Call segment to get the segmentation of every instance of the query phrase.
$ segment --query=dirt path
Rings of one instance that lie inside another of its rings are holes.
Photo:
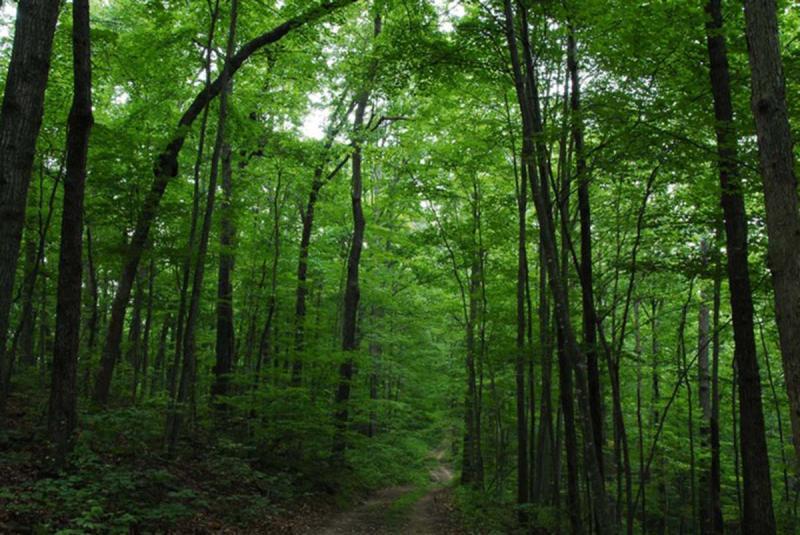
[[[434,452],[431,457],[437,461],[436,466],[430,471],[431,487],[427,490],[412,486],[402,486],[386,488],[374,494],[366,502],[351,510],[340,514],[333,518],[328,525],[314,532],[320,535],[393,535],[397,534],[430,535],[458,535],[462,533],[454,517],[450,490],[447,486],[453,479],[452,470],[443,462],[444,450]]]

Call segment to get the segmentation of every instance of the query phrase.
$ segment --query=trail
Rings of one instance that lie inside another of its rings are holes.
[[[437,463],[430,471],[431,488],[423,489],[413,486],[396,486],[383,489],[375,493],[366,501],[354,509],[342,513],[333,518],[325,527],[314,532],[320,535],[386,535],[403,534],[426,535],[459,535],[464,532],[459,528],[452,510],[449,484],[453,478],[452,470],[443,462],[445,450],[437,450],[431,456]]]

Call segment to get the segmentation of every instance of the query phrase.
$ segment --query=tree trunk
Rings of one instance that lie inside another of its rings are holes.
[[[29,0],[18,4],[13,44],[0,115],[0,379],[0,415],[4,414],[5,404],[10,386],[5,379],[8,375],[5,352],[16,269],[25,215],[25,210],[37,139],[42,120],[44,95],[50,68],[50,59],[55,28],[61,2],[57,0]]]
[[[709,447],[711,412],[710,376],[709,357],[710,335],[710,312],[706,298],[701,289],[700,296],[701,301],[698,314],[698,344],[697,355],[698,377],[698,390],[699,404],[701,411],[700,440],[702,449],[706,451]],[[704,534],[711,533],[711,527],[713,523],[712,514],[712,508],[710,502],[711,493],[706,491],[709,487],[708,477],[709,473],[703,460],[700,470],[699,485],[700,489],[700,531]]]
[[[299,387],[301,380],[303,351],[305,347],[305,318],[307,313],[306,300],[308,293],[308,261],[311,237],[313,228],[315,208],[319,194],[326,181],[330,180],[343,166],[348,159],[343,160],[323,181],[323,175],[328,158],[328,154],[340,129],[340,125],[330,125],[327,132],[324,148],[326,154],[322,162],[315,168],[306,206],[301,215],[302,223],[302,231],[299,249],[295,311],[294,358],[292,365],[291,385]]]
[[[708,480],[709,486],[709,493],[708,504],[711,521],[709,533],[715,535],[723,533],[723,521],[721,505],[721,470],[720,447],[720,432],[719,428],[720,416],[719,369],[720,346],[719,333],[720,328],[721,282],[722,277],[721,254],[715,252],[715,265],[712,328],[711,396],[710,433],[710,445],[711,457]],[[718,245],[721,230],[718,224],[714,243]],[[715,251],[719,251],[717,246]]]
[[[68,121],[67,158],[62,217],[56,314],[56,326],[51,387],[48,416],[48,431],[55,448],[55,461],[58,466],[63,466],[71,449],[73,433],[77,424],[77,367],[80,344],[83,235],[84,194],[90,131],[93,124],[91,86],[91,66],[89,0],[73,0],[73,63],[74,85],[73,101]]]
[[[339,381],[335,398],[335,409],[336,431],[333,444],[334,457],[343,459],[346,443],[345,436],[349,414],[347,406],[350,398],[351,382],[354,369],[353,359],[350,353],[358,350],[357,327],[357,315],[360,297],[359,276],[360,259],[363,245],[365,223],[362,206],[362,138],[364,134],[364,120],[372,83],[377,72],[378,63],[373,59],[369,67],[369,72],[357,100],[353,128],[352,178],[351,201],[353,217],[353,230],[347,264],[347,275],[345,288],[342,329],[342,348],[346,356],[339,369]],[[374,18],[374,28],[373,35],[375,39],[381,32],[382,23],[380,15],[376,14]]]
[[[567,513],[570,523],[570,532],[574,534],[580,534],[584,532],[581,513],[579,487],[577,440],[574,411],[574,395],[572,371],[567,360],[564,344],[564,339],[561,329],[557,326],[559,374],[559,388],[561,405],[564,421],[564,437],[567,471]]]
[[[527,197],[527,180],[517,181],[516,187],[518,210],[518,260],[516,297],[517,313],[517,322],[515,368],[516,397],[517,451],[517,491],[518,521],[524,527],[528,521],[528,517],[525,507],[529,500],[528,463],[528,436],[526,407],[527,403],[525,389],[525,367],[527,355],[526,338],[526,332],[527,328],[525,291],[527,282],[527,248],[526,227]]]
[[[220,161],[224,144],[230,81],[233,72],[231,64],[235,42],[238,5],[238,0],[232,0],[231,5],[229,34],[227,40],[225,61],[220,79],[222,83],[223,90],[220,95],[219,113],[209,179],[205,212],[200,232],[194,273],[183,342],[183,353],[181,373],[175,402],[168,412],[167,425],[167,449],[169,457],[174,457],[187,402],[192,405],[194,401],[194,388],[196,368],[196,328],[200,310],[200,297],[202,293],[207,249],[214,209]]]
[[[583,343],[587,361],[587,375],[595,443],[601,475],[604,471],[602,447],[603,443],[603,434],[602,401],[600,385],[600,377],[597,356],[596,324],[597,320],[594,302],[592,254],[591,218],[589,187],[591,179],[587,170],[584,145],[583,124],[580,100],[580,83],[574,29],[571,25],[568,37],[567,59],[571,82],[571,93],[570,97],[572,120],[572,134],[576,158],[576,169],[578,184],[578,206],[580,221],[580,271],[582,294]]]
[[[754,334],[752,293],[749,279],[747,221],[741,183],[737,167],[737,137],[734,129],[727,55],[722,28],[721,0],[709,0],[706,8],[710,18],[707,24],[707,41],[715,116],[721,199],[725,220],[728,274],[735,346],[734,354],[739,384],[740,435],[744,481],[744,532],[770,534],[776,530],[772,501],[768,454],[762,405],[760,379]],[[800,326],[800,285],[800,264],[794,256],[794,267],[787,272],[790,262],[778,267],[799,251],[796,241],[800,234],[797,218],[797,191],[791,168],[791,147],[788,143],[788,121],[786,127],[784,144],[777,148],[789,156],[787,176],[772,176],[774,157],[784,157],[773,153],[773,113],[780,114],[778,102],[767,99],[766,94],[776,97],[775,88],[768,86],[775,77],[781,81],[781,101],[783,97],[774,5],[770,0],[746,1],[746,7],[754,93],[754,112],[757,118],[760,148],[766,193],[770,249],[779,325],[783,323],[785,336],[786,321],[795,328]],[[785,203],[790,204],[795,229],[784,227],[775,235],[775,209]],[[798,366],[796,362],[786,368],[787,383],[792,400],[792,370]],[[772,36],[767,32],[770,14],[762,12],[766,3],[771,3]],[[794,240],[791,244],[779,241],[790,237]],[[800,339],[794,339],[794,347],[800,347]],[[772,48],[776,57],[772,57],[766,48]],[[771,59],[773,70],[765,70]],[[792,410],[794,417],[800,416],[797,410]],[[787,303],[782,297],[796,300]],[[787,120],[783,103],[783,120]],[[785,359],[791,354],[784,352]],[[781,199],[772,198],[777,194]]]
[[[552,366],[553,354],[550,336],[551,328],[550,323],[551,309],[548,297],[547,278],[546,268],[541,245],[541,228],[539,234],[539,303],[538,307],[539,319],[539,352],[541,356],[541,379],[542,389],[540,406],[539,431],[537,442],[538,456],[536,462],[536,470],[537,478],[534,484],[534,499],[537,503],[548,504],[552,501],[554,487],[557,486],[557,471],[552,468],[558,464],[554,462],[555,446],[554,448],[552,389]]]
[[[266,46],[280,40],[293,30],[317,20],[329,13],[358,0],[330,0],[321,3],[249,41],[230,57],[227,71],[198,93],[179,121],[175,134],[162,152],[157,156],[154,168],[154,179],[138,217],[134,231],[129,243],[112,306],[101,363],[101,368],[97,378],[93,400],[100,405],[107,403],[113,369],[119,355],[125,314],[133,283],[142,253],[167,185],[178,174],[178,157],[190,129],[196,119],[205,108],[221,91],[228,81],[254,53]]]
[[[575,377],[578,403],[583,428],[584,458],[589,482],[592,489],[592,503],[597,521],[597,531],[602,535],[613,531],[607,511],[606,494],[594,443],[594,434],[585,368],[584,356],[577,342],[567,306],[567,294],[559,267],[559,259],[556,252],[555,238],[547,176],[540,176],[537,181],[533,154],[528,150],[523,156],[523,162],[529,166],[529,177],[539,225],[542,230],[542,242],[545,261],[550,282],[550,287],[557,313],[556,318],[564,338],[565,354]],[[521,8],[521,26],[527,76],[523,78],[514,28],[514,18],[510,0],[504,0],[507,39],[517,95],[526,136],[542,133],[541,117],[538,111],[538,100],[527,31],[526,8]],[[540,164],[543,151],[540,147]],[[526,91],[526,79],[529,92]]]
[[[171,326],[172,318],[170,314],[166,314],[160,331],[158,347],[155,358],[153,368],[153,374],[150,383],[150,395],[152,396],[157,393],[163,388],[164,382],[164,370],[166,358],[167,344],[167,340]]]
[[[752,89],[752,110],[755,120],[765,201],[768,242],[768,262],[773,281],[777,324],[787,390],[791,408],[790,412],[796,460],[800,464],[800,217],[798,213],[798,196],[793,147],[787,108],[785,83],[782,64],[778,28],[776,0],[745,0],[745,15]],[[745,526],[752,525],[747,522],[748,511],[756,515],[753,519],[764,519],[772,511],[764,495],[762,499],[749,500],[752,507],[745,506]]]
[[[190,228],[186,250],[183,260],[179,284],[179,301],[174,336],[174,353],[172,363],[168,368],[167,377],[167,388],[170,400],[174,402],[177,386],[177,375],[182,358],[187,300],[192,269],[196,251],[196,237],[200,206],[201,189],[200,185],[207,131],[210,107],[206,106],[203,110],[193,171],[193,186],[192,207],[190,219]],[[207,86],[211,81],[211,70],[212,50],[217,21],[219,17],[219,0],[215,0],[213,7],[210,12],[210,18],[208,34],[205,49],[205,60],[204,67]]]
[[[25,232],[24,253],[24,276],[19,341],[19,361],[23,367],[32,367],[35,363],[34,342],[35,318],[34,303],[33,305],[38,260],[36,242],[34,238],[35,229],[34,225],[28,225]],[[29,218],[32,223],[33,218]],[[9,357],[12,362],[13,357]]]
[[[214,369],[214,380],[211,393],[213,397],[227,395],[229,390],[229,376],[232,371],[233,357],[235,346],[233,299],[233,290],[231,280],[231,276],[234,266],[234,256],[233,251],[235,236],[235,230],[233,218],[232,193],[231,147],[227,144],[223,147],[222,162],[222,183],[223,197],[221,208],[220,252],[218,282],[217,305],[216,362]]]

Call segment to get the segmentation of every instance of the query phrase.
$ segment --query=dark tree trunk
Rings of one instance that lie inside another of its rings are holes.
[[[88,332],[88,339],[87,344],[90,354],[90,359],[96,345],[99,315],[99,287],[96,268],[94,258],[94,252],[91,228],[87,225],[86,230],[86,247],[88,275],[88,283],[91,303],[91,313],[86,328]]]
[[[348,405],[354,368],[353,359],[350,354],[358,349],[357,328],[357,316],[360,297],[359,274],[360,260],[363,244],[365,224],[362,206],[362,138],[364,134],[364,119],[373,81],[378,67],[376,61],[372,60],[367,78],[357,99],[353,129],[352,177],[351,200],[353,219],[353,230],[348,257],[344,299],[342,331],[342,349],[345,354],[345,360],[341,363],[339,371],[339,382],[335,397],[335,409],[336,431],[333,444],[334,457],[343,458],[346,445],[346,431],[349,414]],[[380,34],[382,24],[380,14],[374,16],[374,38]]]
[[[525,292],[527,284],[527,243],[526,232],[527,192],[527,180],[516,180],[518,211],[518,260],[516,298],[517,316],[516,350],[515,361],[517,448],[517,490],[518,520],[521,525],[527,525],[528,517],[525,507],[529,500],[528,463],[528,436],[526,407],[527,403],[525,389],[525,368],[527,356],[526,337],[527,325]]]
[[[698,314],[698,345],[697,354],[698,376],[698,395],[701,412],[700,439],[702,450],[708,450],[710,442],[711,403],[709,350],[710,346],[710,312],[705,294],[701,291],[700,296],[701,301]],[[713,522],[712,509],[710,502],[711,496],[708,479],[709,471],[704,460],[700,469],[699,485],[700,489],[700,531],[704,534],[710,533]]]
[[[230,22],[225,59],[222,73],[219,78],[222,82],[216,135],[211,163],[205,211],[198,242],[196,263],[194,273],[184,335],[181,372],[175,402],[168,412],[166,431],[168,456],[174,457],[184,417],[187,407],[193,410],[197,358],[196,357],[196,329],[200,311],[200,300],[203,286],[206,256],[215,203],[220,162],[225,141],[225,130],[231,77],[233,73],[232,62],[236,31],[238,4],[238,0],[231,0]]]
[[[144,297],[144,292],[143,279],[147,277],[147,272],[145,270],[138,273],[135,285],[135,291],[133,301],[131,320],[128,333],[128,345],[126,359],[131,366],[133,371],[133,376],[131,388],[132,398],[135,398],[135,392],[138,383],[142,352],[142,309]]]
[[[182,357],[187,300],[193,263],[195,259],[197,226],[200,212],[201,182],[201,173],[205,148],[210,107],[206,106],[203,111],[201,120],[193,172],[193,191],[189,235],[180,275],[179,286],[179,299],[174,338],[174,353],[172,363],[168,368],[167,377],[167,389],[171,402],[175,398],[177,386],[177,376]],[[205,49],[204,67],[207,86],[211,81],[211,72],[212,50],[217,23],[219,16],[219,0],[215,0],[213,7],[209,4],[210,12],[210,18],[208,34]]]
[[[234,265],[234,256],[233,251],[235,236],[235,230],[232,209],[232,183],[231,150],[229,145],[224,145],[222,159],[222,181],[223,199],[221,206],[220,254],[218,280],[217,311],[216,364],[214,368],[214,382],[211,393],[213,397],[227,395],[229,390],[229,376],[232,370],[233,356],[235,345],[233,298],[233,290],[231,280],[231,275]]]
[[[465,428],[463,443],[463,458],[461,484],[470,485],[477,489],[483,489],[484,483],[484,477],[483,458],[481,444],[481,426],[479,405],[480,401],[476,367],[476,358],[478,354],[475,328],[479,321],[479,315],[482,314],[479,296],[483,275],[481,257],[484,253],[473,240],[474,248],[468,290],[468,311],[466,319],[466,348],[465,363],[467,378],[467,386],[464,400]],[[477,233],[477,228],[480,224],[477,191],[473,203],[473,235]],[[501,451],[503,446],[498,446]]]
[[[118,359],[123,329],[125,312],[140,259],[152,225],[167,185],[178,174],[178,156],[193,123],[209,103],[220,93],[228,78],[232,77],[253,54],[267,45],[277,42],[293,30],[317,20],[329,13],[358,0],[330,0],[321,3],[244,44],[229,60],[226,74],[219,77],[198,93],[179,121],[175,135],[156,159],[154,169],[154,179],[138,217],[134,231],[129,243],[112,306],[100,368],[95,387],[94,402],[103,405],[107,402],[114,365]]]
[[[538,456],[536,462],[536,470],[537,478],[534,484],[534,498],[537,503],[548,504],[551,500],[556,482],[558,478],[553,476],[559,471],[552,469],[558,464],[554,462],[555,449],[554,445],[552,391],[552,366],[553,354],[550,336],[551,329],[550,322],[551,312],[548,296],[546,268],[541,245],[541,230],[540,228],[539,257],[539,352],[541,356],[541,379],[542,389],[540,406],[539,431],[537,442]]]
[[[710,73],[715,115],[722,206],[725,220],[728,273],[735,347],[734,355],[739,387],[740,438],[744,481],[744,532],[769,534],[776,531],[772,501],[768,454],[762,405],[760,379],[754,334],[752,292],[749,278],[747,221],[741,183],[737,167],[737,137],[734,129],[727,55],[722,28],[721,0],[708,0],[707,44],[710,62]],[[796,185],[791,168],[791,147],[788,141],[788,122],[786,122],[786,138],[777,151],[787,151],[788,169],[784,169],[786,176],[771,176],[771,171],[780,172],[772,158],[783,159],[783,155],[774,154],[772,145],[775,114],[780,114],[778,102],[766,98],[767,94],[775,98],[777,88],[766,85],[781,77],[774,4],[768,0],[747,1],[746,5],[754,94],[754,110],[757,120],[766,194],[770,248],[779,325],[786,319],[793,327],[800,327],[800,285],[800,265],[794,256],[794,268],[789,268],[790,261],[781,268],[778,263],[800,251],[796,240],[800,235],[797,219],[797,198]],[[795,231],[783,226],[776,237],[774,211],[777,207],[790,209]],[[792,369],[798,365],[796,361],[786,369],[787,385],[791,385]],[[772,4],[771,21],[772,34],[768,31],[770,14],[765,12],[764,4]],[[796,300],[784,309],[783,296]],[[782,239],[790,237],[793,243],[781,243]],[[781,280],[786,274],[793,278],[787,281]],[[800,347],[800,340],[795,339],[795,347]],[[783,120],[787,119],[783,102]],[[769,54],[768,48],[774,52],[775,58]],[[782,84],[779,93],[783,99]],[[776,193],[781,199],[772,198]]]
[[[755,120],[766,209],[769,266],[773,281],[777,324],[787,390],[791,408],[790,412],[796,458],[800,464],[800,223],[794,155],[786,99],[786,93],[779,41],[776,0],[745,0],[745,13],[752,91],[752,110]],[[751,513],[760,508],[760,518],[767,514],[767,502],[756,499]],[[745,505],[745,526],[750,525],[747,520],[749,508]]]
[[[22,309],[19,339],[19,360],[22,366],[31,367],[35,364],[34,341],[35,319],[34,302],[34,293],[38,260],[36,242],[33,235],[35,231],[33,225],[28,225],[25,232],[24,253],[24,276],[22,302]],[[9,358],[13,363],[13,357]]]
[[[543,175],[537,178],[533,155],[529,150],[523,154],[523,162],[529,166],[529,177],[539,225],[542,230],[542,242],[545,262],[550,282],[550,289],[557,312],[556,318],[563,337],[566,357],[575,377],[580,418],[583,429],[584,457],[588,480],[592,491],[592,503],[597,521],[597,530],[601,535],[611,533],[612,529],[607,509],[607,498],[594,444],[594,435],[583,352],[578,345],[567,306],[567,294],[559,267],[559,259],[556,252],[555,235],[548,184],[548,177]],[[531,53],[527,32],[526,8],[522,7],[520,22],[525,57],[526,75],[523,75],[517,47],[513,13],[510,0],[504,1],[507,39],[518,100],[526,136],[542,132]],[[544,149],[539,148],[539,161],[543,160]]]
[[[84,195],[90,131],[93,124],[91,86],[91,68],[89,0],[73,0],[73,62],[74,84],[73,101],[68,121],[67,158],[62,217],[56,316],[56,329],[48,419],[48,431],[55,448],[56,465],[63,466],[72,444],[72,436],[77,424],[77,367],[80,344]]]
[[[570,100],[572,117],[572,134],[576,158],[576,171],[578,183],[578,206],[580,221],[580,271],[582,294],[583,344],[587,360],[587,375],[595,444],[601,475],[604,471],[602,446],[603,442],[603,434],[602,401],[600,385],[600,375],[598,366],[596,329],[597,317],[594,303],[592,253],[591,218],[589,187],[591,179],[587,170],[584,145],[583,124],[580,96],[580,83],[574,30],[571,26],[568,38],[567,59],[571,82]]]
[[[324,160],[315,168],[311,186],[305,208],[301,214],[302,228],[297,273],[297,284],[295,306],[294,358],[292,364],[291,385],[300,386],[302,378],[302,361],[305,344],[305,319],[307,312],[306,300],[308,293],[308,261],[311,237],[313,229],[315,207],[320,192],[325,183],[336,175],[347,162],[350,156],[340,162],[334,170],[323,180],[323,175],[328,158],[328,154],[340,129],[340,125],[332,125],[328,130],[324,147],[325,153]]]
[[[567,514],[569,518],[571,533],[578,534],[583,533],[583,529],[580,503],[578,465],[578,445],[574,411],[574,393],[572,372],[566,357],[563,335],[557,326],[559,374],[559,389],[562,412],[564,420],[564,437],[567,471]]]
[[[53,38],[61,1],[57,0],[28,0],[18,4],[13,43],[0,116],[0,416],[4,413],[5,403],[10,385],[8,381],[10,364],[6,360],[6,345],[13,290],[30,180],[38,135],[42,121],[44,94],[48,79]]]
[[[720,320],[722,267],[721,256],[716,252],[713,302],[712,325],[711,387],[711,409],[709,426],[710,436],[710,450],[711,456],[708,479],[709,487],[708,505],[711,522],[709,533],[715,535],[723,533],[723,519],[721,505],[721,470],[720,447],[720,408],[719,375],[720,342],[719,338]],[[718,244],[721,231],[718,225],[715,240]]]
[[[150,383],[150,392],[151,396],[159,392],[163,388],[164,382],[164,370],[166,358],[167,344],[167,340],[172,322],[172,318],[170,314],[166,314],[160,331],[158,347],[154,361],[153,370],[153,374]]]
[[[147,273],[147,303],[145,313],[144,327],[140,349],[140,361],[139,365],[141,384],[140,386],[138,381],[134,381],[134,387],[133,391],[132,402],[136,403],[140,391],[143,398],[147,392],[147,382],[149,377],[150,357],[150,341],[153,317],[154,298],[153,294],[154,282],[156,276],[154,255],[151,255],[149,267]]]

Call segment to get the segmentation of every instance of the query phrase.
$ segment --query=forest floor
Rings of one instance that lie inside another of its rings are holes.
[[[353,509],[335,514],[325,523],[313,527],[303,533],[321,535],[380,535],[387,534],[442,535],[459,535],[465,533],[458,522],[450,486],[453,476],[451,469],[443,462],[444,450],[438,450],[431,455],[435,463],[430,472],[430,481],[428,485],[420,486],[409,485],[389,487],[374,493]]]

